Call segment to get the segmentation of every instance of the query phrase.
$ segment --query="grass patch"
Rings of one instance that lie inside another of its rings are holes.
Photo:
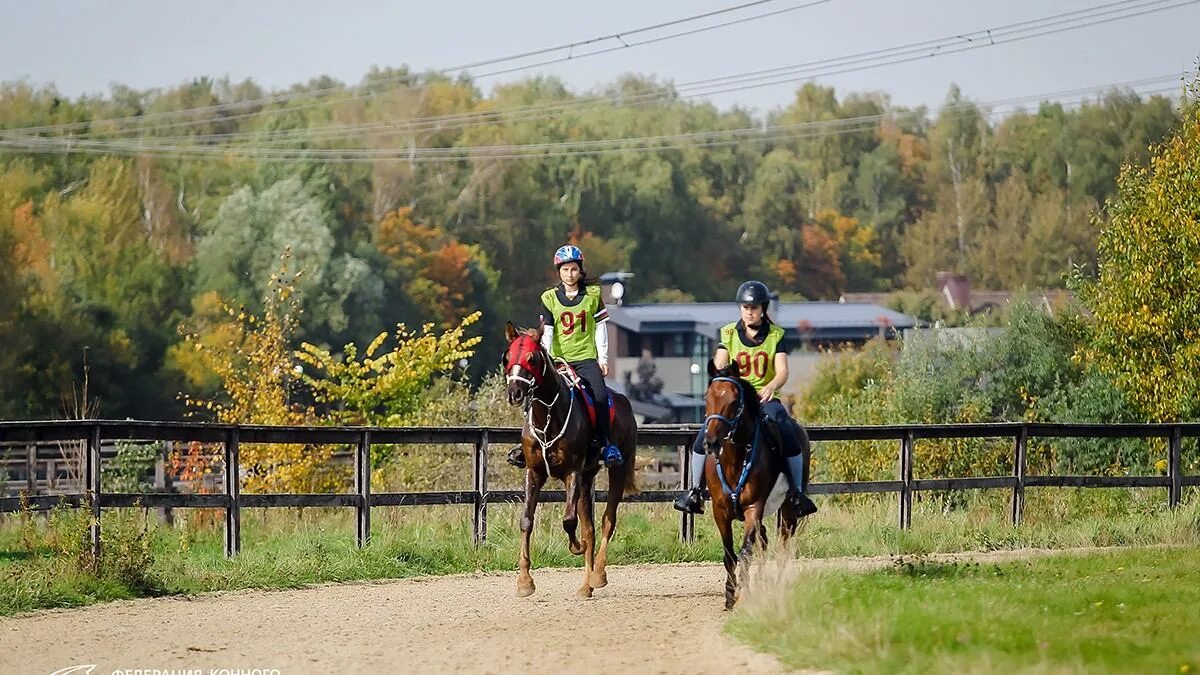
[[[1181,548],[1131,549],[1087,555],[1063,554],[1000,564],[934,562],[924,557],[898,558],[889,569],[864,573],[824,570],[804,573],[787,588],[762,589],[748,598],[726,627],[731,634],[793,667],[850,672],[922,673],[927,672],[1193,672],[1200,663],[1200,587],[1194,583],[1195,562],[1200,546]]]

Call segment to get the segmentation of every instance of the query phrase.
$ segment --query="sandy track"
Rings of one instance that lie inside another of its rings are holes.
[[[721,636],[723,568],[707,565],[611,566],[608,585],[588,601],[574,598],[583,573],[573,569],[534,569],[538,591],[528,599],[515,598],[515,573],[463,575],[372,583],[321,586],[302,590],[208,594],[193,598],[163,598],[116,602],[87,608],[41,612],[17,618],[0,618],[0,673],[49,673],[75,664],[97,664],[96,675],[127,669],[277,669],[282,673],[452,672],[505,673],[617,672],[677,673],[782,672],[778,662]]]

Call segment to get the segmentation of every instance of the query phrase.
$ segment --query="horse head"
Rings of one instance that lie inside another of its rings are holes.
[[[704,423],[704,446],[710,454],[718,453],[724,441],[732,441],[735,435],[740,431],[752,429],[759,412],[759,400],[752,386],[740,377],[738,366],[732,363],[719,370],[710,359],[708,366],[710,381],[705,394],[706,417]]]
[[[502,367],[506,375],[508,400],[511,405],[524,404],[532,398],[537,390],[552,372],[549,356],[541,346],[540,341],[543,325],[541,321],[537,330],[518,330],[509,321],[506,325],[506,337],[509,343],[502,358]]]

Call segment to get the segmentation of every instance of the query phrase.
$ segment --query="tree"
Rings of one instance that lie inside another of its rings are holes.
[[[1108,220],[1100,234],[1098,250],[1098,276],[1092,281],[1079,281],[1082,298],[1094,317],[1091,342],[1079,354],[1111,378],[1141,413],[1154,422],[1195,419],[1200,412],[1200,393],[1194,383],[1200,378],[1200,267],[1195,262],[1200,259],[1200,106],[1189,104],[1176,132],[1164,143],[1155,148],[1148,166],[1125,165],[1118,180],[1118,195],[1107,204]]]
[[[216,291],[229,302],[243,306],[256,313],[262,309],[257,290],[267,286],[277,260],[284,250],[290,250],[299,275],[296,285],[304,300],[304,312],[309,318],[304,325],[304,332],[319,339],[329,339],[373,323],[383,294],[382,283],[366,261],[341,248],[333,233],[333,220],[322,201],[313,196],[297,176],[276,182],[260,193],[247,186],[230,195],[205,227],[205,233],[198,244],[196,257],[197,281],[201,289]]]

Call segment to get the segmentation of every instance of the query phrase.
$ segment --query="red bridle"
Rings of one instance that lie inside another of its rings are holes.
[[[540,385],[545,374],[544,369],[544,362],[541,369],[535,369],[531,364],[535,354],[539,352],[540,346],[536,338],[528,335],[520,335],[511,342],[505,358],[506,379],[510,384],[515,381],[523,382],[532,386]],[[519,369],[529,373],[532,379],[525,378],[517,374]]]

